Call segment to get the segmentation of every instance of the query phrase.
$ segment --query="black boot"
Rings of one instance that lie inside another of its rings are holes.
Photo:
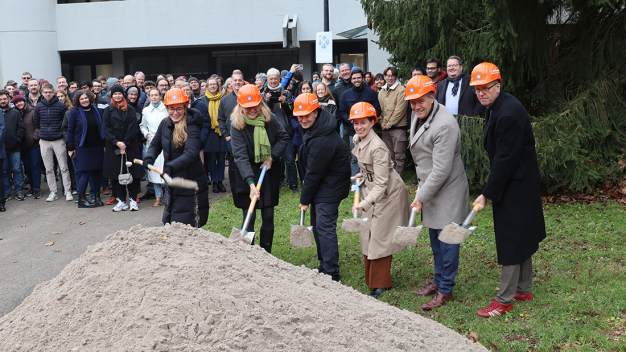
[[[260,229],[260,232],[259,245],[269,253],[271,253],[272,244],[274,235],[274,229]]]
[[[218,188],[219,192],[227,192],[226,188],[225,187],[222,182],[223,181],[219,181],[217,182],[218,184]]]
[[[78,208],[93,208],[96,206],[95,203],[89,202],[86,198],[85,194],[79,194],[79,199],[77,205],[78,203]]]
[[[218,184],[217,182],[213,182],[212,185],[213,193],[218,193],[220,192],[218,188]]]
[[[94,192],[94,196],[93,199],[92,199],[95,204],[95,206],[100,207],[105,205],[102,201],[100,197],[100,192]]]

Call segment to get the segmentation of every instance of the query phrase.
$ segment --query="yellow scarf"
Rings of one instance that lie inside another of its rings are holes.
[[[218,117],[218,110],[221,99],[224,95],[221,91],[214,95],[207,90],[204,95],[209,99],[208,111],[211,119],[211,126],[220,137],[221,133],[219,128]]]

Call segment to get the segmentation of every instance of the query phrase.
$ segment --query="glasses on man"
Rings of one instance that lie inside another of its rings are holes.
[[[433,71],[431,70],[435,70],[438,68],[436,67],[426,67],[426,70]]]
[[[27,80],[32,78],[27,76],[26,77],[22,77],[22,80]]]
[[[474,87],[472,88],[475,93],[478,94],[485,94],[492,88],[498,84],[500,83],[495,82],[492,86],[483,88],[478,88]]]
[[[452,64],[454,65],[450,65],[446,66],[449,68],[453,68],[461,66],[458,64]]]
[[[55,92],[51,91],[43,91],[42,94],[47,95],[51,95]]]
[[[169,113],[173,113],[175,112],[179,113],[183,113],[185,109],[183,107],[177,108],[170,108],[168,107],[167,109]]]

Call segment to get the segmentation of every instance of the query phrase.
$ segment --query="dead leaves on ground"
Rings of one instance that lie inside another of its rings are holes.
[[[54,242],[49,242],[44,245],[46,246],[50,246],[54,245]]]
[[[586,190],[582,192],[574,192],[564,191],[560,193],[552,194],[542,194],[542,201],[544,204],[565,203],[581,202],[588,203],[612,201],[621,205],[626,205],[626,180],[621,180],[615,184],[610,181],[606,181],[593,190]]]
[[[470,340],[480,346],[486,349],[486,347],[479,342],[478,339],[478,333],[474,331],[472,332],[470,332],[469,337]],[[495,350],[499,348],[499,346],[488,340],[486,341],[489,342],[490,346],[490,348],[489,350],[491,351]]]

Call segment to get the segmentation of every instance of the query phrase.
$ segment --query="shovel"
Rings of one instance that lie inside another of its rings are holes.
[[[470,227],[469,226],[471,223],[479,208],[479,206],[477,203],[472,210],[460,226],[453,222],[450,224],[445,226],[439,235],[438,239],[443,242],[449,244],[459,244],[469,237],[472,232],[477,228],[476,226]]]
[[[399,226],[398,227],[395,232],[392,241],[393,244],[402,246],[407,247],[416,244],[422,229],[422,226],[415,227],[415,220],[417,213],[417,209],[413,206],[410,216],[409,222],[407,227]],[[419,186],[416,193],[416,196],[419,190]]]
[[[166,182],[168,186],[174,188],[178,188],[191,189],[197,191],[199,188],[197,182],[193,180],[188,180],[180,177],[176,177],[172,178],[166,173],[150,164],[149,163],[146,167],[150,170],[155,172],[159,174]],[[143,161],[139,159],[134,159],[133,162],[143,166]],[[130,164],[130,162],[127,163]]]
[[[312,239],[313,235],[312,230],[312,226],[307,227],[305,225],[304,227],[305,211],[302,207],[300,210],[300,225],[291,225],[291,229],[290,244],[295,247],[299,248],[303,248],[312,247]]]
[[[254,197],[251,201],[242,229],[233,228],[231,232],[230,238],[234,240],[240,240],[247,244],[251,244],[253,241],[255,233],[254,231],[248,232],[247,230],[250,220],[252,214],[255,210],[256,201],[258,200],[258,197]],[[262,170],[259,179],[258,183],[256,187],[260,193],[261,186],[267,169],[267,165],[265,165]]]
[[[368,225],[367,222],[367,218],[358,219],[358,210],[355,209],[353,212],[353,218],[349,219],[344,219],[342,223],[342,229],[347,232],[359,232],[366,229]],[[360,185],[364,183],[364,179],[361,178],[361,181],[358,181],[359,178],[351,178],[355,183],[354,206],[357,206],[360,202]]]

